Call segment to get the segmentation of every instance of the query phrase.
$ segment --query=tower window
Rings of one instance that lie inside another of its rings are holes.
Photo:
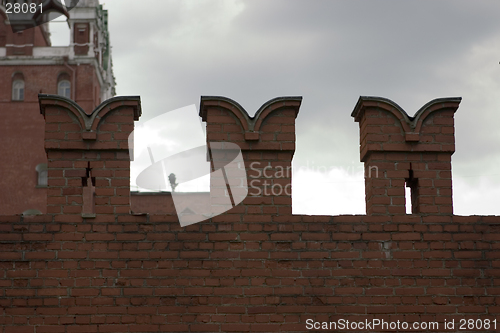
[[[58,95],[68,98],[71,98],[71,83],[67,80],[60,80],[58,84]]]
[[[24,99],[24,95],[25,87],[24,80],[21,80],[17,79],[19,80],[14,80],[12,84],[12,100],[17,101],[23,101]]]
[[[38,164],[36,167],[37,175],[38,173],[37,186],[40,187],[44,187],[48,186],[48,170],[46,162],[41,164]]]

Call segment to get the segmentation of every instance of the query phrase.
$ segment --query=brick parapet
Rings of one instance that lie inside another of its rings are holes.
[[[439,329],[419,330],[425,332],[444,331],[444,321],[458,323],[464,319],[498,320],[500,292],[498,286],[500,247],[500,216],[457,216],[443,211],[405,215],[386,210],[384,214],[325,216],[293,215],[270,196],[249,197],[230,212],[183,228],[175,215],[131,214],[127,211],[99,212],[92,219],[75,213],[28,216],[0,216],[0,291],[1,299],[0,322],[5,332],[188,332],[192,331],[215,332],[310,332],[306,325],[308,319],[331,322],[342,319],[356,322],[374,319],[407,322],[439,322]],[[411,172],[419,181],[419,205],[447,207],[440,199],[451,197],[449,164],[450,151],[372,151],[364,163],[376,163],[385,176],[381,179],[371,178],[367,188],[372,198],[387,197],[397,199]],[[97,144],[73,149],[54,145],[47,148],[54,178],[78,178],[85,162],[93,163],[97,178],[117,177],[112,162],[125,147],[118,150]],[[262,172],[265,166],[288,166],[294,150],[252,149],[244,142],[228,135],[224,141],[234,140],[242,143],[246,164],[254,162],[265,163],[251,172]],[[96,185],[96,199],[104,206],[121,207],[121,203],[104,200],[122,185],[112,184],[101,189]],[[56,125],[59,130],[68,124],[82,124],[71,109],[53,115],[48,107],[45,116],[73,120]],[[106,133],[101,131],[112,111],[97,128],[94,141],[107,140]],[[68,197],[76,197],[71,186],[53,185],[48,190],[65,190]],[[436,129],[424,123],[419,131],[421,137]],[[219,128],[215,121],[207,124],[207,132]],[[133,123],[134,114],[116,114]],[[392,207],[390,203],[381,202],[372,206]],[[437,119],[438,112],[425,119]],[[225,119],[237,117],[226,113]]]

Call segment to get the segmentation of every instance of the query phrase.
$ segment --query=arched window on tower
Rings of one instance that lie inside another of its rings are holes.
[[[66,73],[61,73],[58,78],[57,91],[58,95],[68,98],[71,98],[71,87],[70,78],[68,74]]]
[[[24,101],[25,90],[25,86],[24,77],[22,73],[15,73],[12,78],[12,100],[15,101]]]
[[[69,81],[65,80],[58,82],[58,95],[68,98],[71,98],[71,85]]]

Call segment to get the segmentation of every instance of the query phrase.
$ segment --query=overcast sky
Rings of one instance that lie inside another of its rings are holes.
[[[104,4],[109,11],[109,25],[118,95],[141,95],[143,110],[141,124],[165,112],[194,104],[198,108],[201,95],[222,95],[238,101],[252,116],[263,103],[274,97],[298,95],[304,98],[297,120],[297,148],[294,159],[293,197],[294,213],[309,214],[365,214],[362,165],[359,161],[359,128],[350,115],[360,95],[380,96],[391,99],[412,115],[423,105],[434,98],[461,96],[463,100],[456,114],[456,152],[453,157],[454,212],[459,215],[484,214],[500,215],[500,132],[497,127],[500,120],[500,1],[424,1],[246,0],[107,0]]]

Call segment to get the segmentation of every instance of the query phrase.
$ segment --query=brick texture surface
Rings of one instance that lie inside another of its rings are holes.
[[[306,332],[306,319],[325,321],[342,319],[361,320],[373,318],[406,321],[439,321],[468,318],[495,318],[499,313],[498,263],[500,239],[500,217],[434,217],[307,216],[248,214],[227,214],[206,222],[180,229],[175,217],[152,215],[146,218],[120,214],[105,222],[84,221],[79,223],[59,222],[54,216],[2,218],[0,237],[0,288],[2,312],[1,325],[23,329],[36,326],[36,332],[196,332],[250,332],[261,331]],[[217,222],[231,217],[232,222]],[[244,221],[250,215],[251,221]]]

